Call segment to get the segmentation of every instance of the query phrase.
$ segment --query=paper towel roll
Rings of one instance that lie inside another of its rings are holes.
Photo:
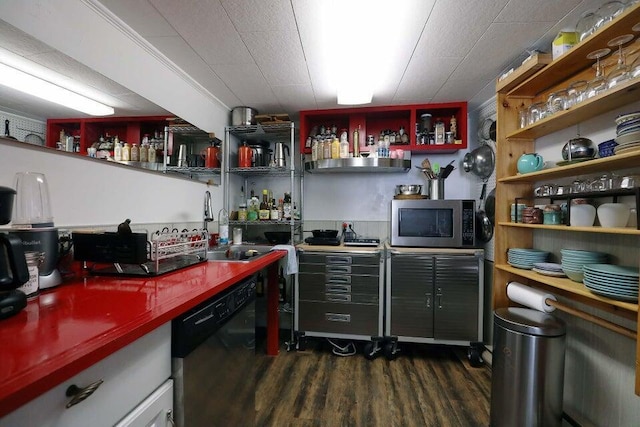
[[[546,299],[556,301],[556,297],[552,294],[535,289],[518,282],[508,282],[507,287],[507,295],[510,300],[531,308],[544,312],[549,313],[555,310],[555,307],[551,306],[546,303]]]

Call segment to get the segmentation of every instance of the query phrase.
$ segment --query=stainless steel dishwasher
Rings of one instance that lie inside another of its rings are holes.
[[[175,420],[178,427],[200,427],[253,425],[255,420],[255,300],[256,276],[242,281],[212,298],[200,304],[172,321],[172,374],[175,384],[174,402]]]

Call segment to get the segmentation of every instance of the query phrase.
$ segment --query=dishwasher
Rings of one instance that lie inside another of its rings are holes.
[[[253,425],[255,418],[255,301],[256,277],[251,276],[172,320],[172,376],[175,386],[174,399],[175,421],[178,427],[201,427],[244,425]]]

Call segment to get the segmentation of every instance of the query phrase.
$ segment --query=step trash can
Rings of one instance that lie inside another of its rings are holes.
[[[550,314],[530,309],[510,307],[497,309],[494,313],[494,329],[491,395],[490,422],[491,427],[561,426],[562,421],[566,325],[562,320]]]

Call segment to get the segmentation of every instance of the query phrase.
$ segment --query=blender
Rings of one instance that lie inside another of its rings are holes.
[[[29,274],[23,246],[20,239],[10,234],[0,233],[0,320],[16,314],[25,307],[27,303],[27,299],[25,294],[17,288],[29,280]],[[15,190],[5,187],[0,187],[0,225],[8,224],[11,220],[11,215],[13,200],[16,194]]]
[[[62,283],[62,279],[57,267],[59,252],[59,242],[58,229],[54,226],[48,187],[44,174],[33,172],[18,172],[15,178],[15,185],[17,193],[13,215],[11,234],[21,239],[25,250],[43,253],[43,259],[39,267],[39,289],[45,289],[54,287]]]

